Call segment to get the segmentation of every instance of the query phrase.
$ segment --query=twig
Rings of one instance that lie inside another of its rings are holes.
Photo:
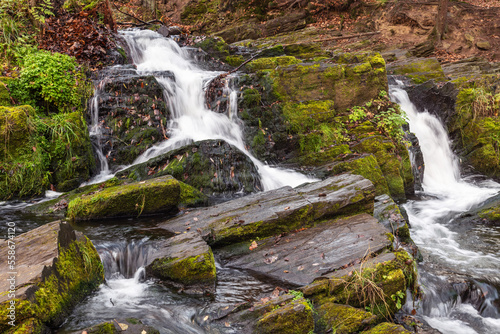
[[[339,40],[353,38],[365,36],[368,36],[378,34],[381,32],[379,31],[377,31],[375,32],[361,33],[353,35],[347,36],[334,37],[319,39],[314,40],[311,42],[320,42],[334,40]]]
[[[114,2],[110,2],[113,4],[117,11],[123,14],[133,18],[139,21],[145,25],[148,25],[148,23],[128,13],[121,11],[118,7]]]

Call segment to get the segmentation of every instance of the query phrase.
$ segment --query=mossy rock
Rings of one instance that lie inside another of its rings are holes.
[[[363,310],[346,305],[344,305],[327,302],[317,307],[318,313],[322,322],[326,323],[328,329],[333,329],[335,333],[342,334],[356,333],[376,323],[377,317],[371,313]]]
[[[414,84],[420,84],[432,79],[439,81],[447,81],[442,68],[438,60],[434,58],[426,58],[424,59],[420,59],[412,60],[409,62],[405,62],[402,64],[391,64],[391,68],[389,71],[390,74],[403,75],[407,76],[412,80]]]
[[[497,204],[489,207],[478,212],[478,216],[483,219],[487,219],[488,221],[497,223],[500,222],[500,205]]]
[[[135,182],[107,188],[92,193],[84,194],[70,201],[68,205],[67,217],[72,220],[88,220],[93,219],[144,215],[164,212],[175,211],[180,199],[180,186],[178,181],[169,175],[139,182]]]
[[[254,331],[254,333],[271,334],[299,334],[308,333],[314,330],[314,326],[313,311],[310,306],[303,297],[299,297],[284,305],[274,309],[260,317],[257,321]]]
[[[144,163],[133,166],[116,174],[120,178],[124,177],[139,180],[143,180],[164,175],[171,175],[209,196],[216,196],[232,194],[238,192],[250,193],[263,189],[258,176],[257,168],[248,156],[235,147],[221,140],[204,140],[183,147],[151,159]]]
[[[375,157],[381,169],[387,184],[391,197],[398,200],[401,199],[405,199],[405,183],[401,174],[402,165],[401,161],[394,157],[396,153],[406,154],[405,159],[408,154],[406,151],[398,150],[392,141],[389,140],[385,137],[377,135],[365,138],[351,148],[354,151],[360,153],[372,153]],[[411,175],[411,168],[410,171],[410,176]]]
[[[44,225],[29,232],[19,235],[14,239],[16,246],[25,250],[19,253],[16,259],[16,268],[19,275],[16,281],[16,299],[8,299],[7,294],[0,296],[0,331],[5,332],[11,328],[8,323],[8,311],[11,301],[15,301],[15,321],[19,326],[15,333],[42,333],[46,327],[56,328],[62,324],[76,304],[80,302],[96,289],[104,280],[104,270],[99,255],[89,239],[79,232],[74,231],[69,224],[59,221]],[[7,283],[8,275],[6,271],[1,278]],[[2,256],[7,256],[7,248],[4,244],[5,254]],[[3,292],[9,290],[2,287]]]
[[[412,333],[404,328],[403,326],[392,323],[384,322],[366,331],[361,332],[360,334],[408,334]]]
[[[10,93],[7,87],[7,82],[6,82],[0,78],[0,106],[10,106],[12,105],[12,101],[10,95]]]
[[[240,59],[236,56],[230,56],[230,50],[229,45],[225,42],[223,38],[219,37],[207,37],[202,41],[195,44],[194,47],[199,48],[203,50],[211,56],[222,60],[233,66],[235,66],[230,62],[235,63],[235,60]]]
[[[216,276],[216,270],[213,253],[211,249],[201,237],[198,232],[188,232],[174,237],[162,243],[158,252],[151,255],[155,258],[146,268],[147,275],[157,278],[164,282],[171,282],[175,284],[181,284],[186,292],[214,292]]]
[[[332,164],[325,166],[331,176],[332,175],[348,172],[352,172],[354,174],[360,175],[372,181],[375,187],[375,195],[390,194],[387,182],[377,161],[373,154],[366,154],[361,156],[353,158],[353,159]]]
[[[28,121],[30,117],[34,117],[35,113],[34,109],[30,106],[26,105],[24,106],[14,106],[10,107],[6,106],[0,106],[0,136],[2,140],[0,147],[0,153],[3,161],[7,155],[8,156],[18,155],[20,150],[22,150],[29,144],[30,135],[34,130]]]

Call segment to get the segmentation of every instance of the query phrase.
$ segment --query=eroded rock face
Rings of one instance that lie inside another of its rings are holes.
[[[62,324],[74,306],[99,286],[104,280],[103,268],[98,254],[91,242],[80,232],[74,231],[70,225],[64,222],[56,221],[15,237],[10,243],[6,240],[0,240],[0,254],[3,259],[7,259],[8,245],[14,245],[16,250],[15,267],[9,270],[17,273],[15,277],[15,298],[11,300],[9,294],[1,294],[0,299],[1,316],[0,330],[3,332],[13,327],[8,325],[8,308],[11,302],[15,302],[16,311],[15,321],[16,329],[27,327],[36,332],[43,332],[48,327],[54,328]],[[0,288],[4,291],[9,291],[11,287],[7,279],[12,277],[12,273],[4,271],[0,274]]]
[[[99,120],[102,124],[103,134],[101,145],[111,167],[130,164],[142,153],[154,144],[163,140],[167,137],[168,129],[168,121],[171,117],[169,107],[164,95],[162,86],[157,81],[156,76],[162,77],[168,80],[176,80],[170,72],[152,73],[148,75],[141,75],[137,74],[133,65],[108,68],[102,75],[102,79],[96,92],[97,106],[99,110]]]
[[[167,174],[171,175],[210,196],[230,195],[238,192],[249,193],[263,190],[256,167],[249,157],[235,147],[222,140],[206,140],[196,142],[151,159],[144,163],[136,165],[118,173],[118,177],[127,177],[137,180],[142,180]]]
[[[285,187],[267,192],[254,194],[217,205],[212,207],[195,210],[181,216],[162,223],[160,227],[173,232],[182,232],[189,226],[195,230],[199,230],[202,236],[209,244],[218,246],[252,239],[258,237],[264,237],[294,230],[299,228],[312,226],[316,220],[330,218],[344,214],[362,212],[373,212],[373,204],[374,188],[371,182],[357,175],[344,174],[326,179],[322,181],[295,188]]]
[[[211,249],[201,237],[198,232],[189,232],[174,237],[165,241],[155,244],[155,250],[150,252],[146,271],[147,275],[159,279],[166,284],[181,288],[181,291],[192,294],[215,293],[216,270],[213,253]]]

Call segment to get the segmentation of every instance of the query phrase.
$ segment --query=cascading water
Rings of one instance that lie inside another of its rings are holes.
[[[478,243],[481,226],[470,230],[467,234],[457,233],[453,221],[460,214],[478,205],[499,192],[500,185],[492,181],[475,182],[461,178],[457,159],[451,150],[447,133],[438,119],[427,112],[418,112],[409,99],[407,93],[400,87],[391,87],[390,94],[393,101],[397,102],[406,113],[411,131],[418,137],[425,164],[422,199],[411,201],[404,205],[411,225],[411,235],[424,257],[424,262],[419,266],[420,282],[424,291],[424,296],[417,313],[432,326],[444,333],[498,333],[500,326],[498,296],[500,260],[498,256],[500,249],[500,241],[497,237],[490,246],[479,249],[470,244]],[[469,292],[460,294],[460,284],[451,283],[453,277],[459,277],[463,285],[473,287]],[[472,291],[476,291],[477,297],[470,296]]]
[[[192,142],[209,139],[221,139],[236,147],[249,156],[256,166],[260,175],[264,190],[270,190],[287,185],[294,186],[315,180],[297,172],[268,166],[258,160],[246,150],[242,130],[237,121],[237,93],[228,86],[226,87],[229,97],[229,110],[228,114],[213,112],[206,108],[204,98],[204,85],[221,73],[202,70],[193,63],[187,50],[179,47],[177,43],[149,30],[130,30],[121,32],[131,51],[131,55],[139,73],[153,73],[164,89],[170,108],[172,118],[168,127],[170,131],[170,138],[157,145],[150,148],[135,160],[133,164],[141,163],[159,155]],[[170,76],[162,76],[161,73],[168,73]],[[173,73],[174,79],[170,78]]]

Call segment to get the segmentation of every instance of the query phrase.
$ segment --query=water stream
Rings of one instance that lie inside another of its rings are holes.
[[[457,217],[500,192],[500,184],[475,177],[461,178],[458,160],[450,148],[450,142],[445,129],[437,118],[425,111],[419,112],[411,102],[406,92],[400,87],[391,87],[390,96],[406,112],[411,132],[415,133],[419,140],[424,159],[425,168],[423,182],[423,193],[418,194],[421,199],[410,201],[404,205],[411,225],[411,235],[424,257],[423,263],[419,266],[420,282],[425,294],[417,309],[418,315],[433,327],[446,334],[468,333],[500,333],[500,326],[499,280],[498,275],[500,268],[500,241],[498,228],[470,225],[464,228],[463,224],[456,223]],[[484,234],[490,234],[489,244],[484,244]],[[410,303],[406,306],[411,310],[415,306]],[[487,232],[488,228],[494,231]]]
[[[294,187],[306,182],[315,181],[315,179],[294,171],[285,169],[272,167],[256,159],[245,147],[243,132],[237,117],[237,91],[231,88],[231,77],[226,78],[227,85],[225,89],[229,97],[228,110],[223,113],[210,111],[206,106],[204,90],[210,80],[218,76],[221,72],[203,70],[195,64],[188,48],[181,48],[174,40],[166,38],[155,32],[148,30],[126,30],[120,32],[131,52],[131,56],[139,74],[153,73],[159,83],[163,88],[171,113],[171,119],[168,125],[170,138],[148,149],[135,160],[132,165],[145,162],[152,158],[195,141],[211,139],[221,139],[236,147],[247,155],[257,167],[264,190],[274,189],[287,185]],[[101,173],[90,182],[97,183],[113,176],[107,169],[107,164],[101,164]],[[169,73],[162,76],[161,73]],[[94,130],[98,135],[98,130]]]

